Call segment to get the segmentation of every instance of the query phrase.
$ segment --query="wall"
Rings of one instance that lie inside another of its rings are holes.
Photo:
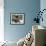
[[[4,41],[4,7],[3,9],[4,4],[3,0],[0,0],[0,42]]]
[[[33,22],[34,17],[38,16],[36,14],[34,14],[40,10],[40,0],[4,0],[4,21],[5,19],[4,24],[4,30],[5,40],[10,41],[17,41],[21,38],[25,36],[28,32],[32,30],[32,25],[36,24],[37,23]],[[17,12],[21,13],[25,13],[25,24],[23,25],[11,25],[10,22],[10,13],[13,13],[11,12],[17,13]]]
[[[41,20],[40,25],[42,25],[46,27],[46,19],[45,21],[46,17],[46,10],[43,12],[42,18],[43,16],[43,23]],[[46,9],[46,4],[46,0],[41,0],[40,3],[40,7],[41,11],[44,9]]]

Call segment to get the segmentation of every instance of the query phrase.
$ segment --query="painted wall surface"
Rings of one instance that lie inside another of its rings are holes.
[[[35,14],[35,13],[39,11],[40,7],[40,0],[4,0],[4,21],[5,19],[4,24],[5,27],[4,28],[5,33],[4,31],[5,39],[5,40],[10,41],[18,41],[19,39],[24,37],[28,32],[32,30],[32,25],[36,24],[34,23],[36,22],[33,22],[34,17],[38,16]],[[10,22],[10,13],[13,13],[11,12],[16,13],[25,13],[25,24],[23,25],[11,25]]]
[[[42,25],[46,27],[46,10],[43,12],[42,18],[43,16],[43,23],[41,20],[40,25]],[[44,9],[46,9],[46,4],[46,0],[41,0],[40,3],[41,1],[40,6],[41,11]]]

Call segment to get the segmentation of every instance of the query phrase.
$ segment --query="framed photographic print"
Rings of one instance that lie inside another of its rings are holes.
[[[24,13],[11,13],[10,16],[10,24],[24,24],[25,23],[25,19],[24,21],[25,17]]]

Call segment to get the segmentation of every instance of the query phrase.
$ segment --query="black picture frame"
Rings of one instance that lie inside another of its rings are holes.
[[[21,25],[25,24],[25,14],[23,13],[10,13],[10,24],[13,25]]]

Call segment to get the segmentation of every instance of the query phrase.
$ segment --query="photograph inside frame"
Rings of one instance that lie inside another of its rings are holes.
[[[11,24],[24,24],[25,23],[24,18],[25,20],[24,14],[18,14],[14,13],[16,14],[11,14]]]

